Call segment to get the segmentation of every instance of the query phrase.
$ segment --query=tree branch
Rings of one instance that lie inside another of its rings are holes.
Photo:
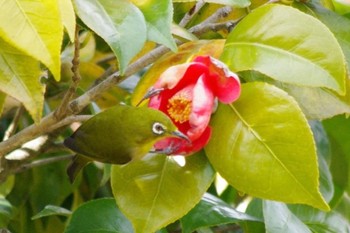
[[[54,113],[54,116],[59,120],[63,119],[68,113],[68,107],[69,103],[72,99],[76,92],[79,82],[81,79],[79,71],[79,52],[80,48],[79,33],[79,27],[77,23],[75,30],[74,47],[74,56],[72,60],[72,67],[71,69],[73,73],[72,80],[72,82],[62,101],[60,105]]]

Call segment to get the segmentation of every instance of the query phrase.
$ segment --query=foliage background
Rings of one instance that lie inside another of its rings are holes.
[[[87,0],[59,0],[38,2],[17,0],[0,2],[0,136],[3,140],[0,145],[0,228],[10,232],[251,232],[350,232],[349,165],[350,157],[349,136],[350,122],[346,115],[350,113],[348,69],[350,58],[350,8],[348,3],[339,1],[295,1],[267,2],[259,0],[164,1],[148,0]],[[211,121],[213,134],[209,145],[199,153],[185,158],[150,155],[140,161],[124,166],[113,166],[98,163],[87,166],[77,182],[70,184],[64,170],[72,153],[62,146],[62,140],[71,134],[79,122],[86,120],[91,115],[121,102],[135,105],[164,70],[173,65],[191,61],[196,55],[210,55],[219,59],[240,76],[242,84],[242,96],[233,105],[219,105]]]

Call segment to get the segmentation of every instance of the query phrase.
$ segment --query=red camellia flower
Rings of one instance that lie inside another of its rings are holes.
[[[167,138],[160,141],[155,144],[155,150],[166,151],[170,154],[188,154],[201,150],[208,142],[211,135],[211,129],[208,125],[212,114],[216,107],[216,100],[227,104],[234,101],[239,97],[241,88],[238,76],[232,72],[228,70],[227,66],[218,60],[209,56],[198,56],[192,62],[173,66],[163,72],[151,90],[161,90],[158,94],[151,97],[149,103],[149,107],[157,109],[163,112],[169,116],[181,132],[187,135],[192,143],[176,138]]]

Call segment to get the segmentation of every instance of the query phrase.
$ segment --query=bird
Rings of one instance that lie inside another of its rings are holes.
[[[63,144],[72,151],[76,153],[67,169],[67,174],[72,184],[80,170],[87,164],[92,161],[114,164],[125,164],[143,158],[146,154],[150,152],[154,144],[159,140],[168,137],[176,137],[185,140],[191,144],[190,140],[186,135],[179,131],[170,118],[164,113],[158,110],[146,107],[139,107],[124,105],[116,105],[92,117],[84,123],[69,137],[65,139]],[[171,153],[168,147],[163,150],[155,151],[157,153]]]

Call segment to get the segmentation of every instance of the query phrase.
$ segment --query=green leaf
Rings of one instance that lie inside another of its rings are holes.
[[[75,32],[75,25],[76,23],[75,18],[75,14],[72,2],[70,1],[72,0],[58,0],[60,14],[62,22],[69,36],[71,42],[74,42]]]
[[[130,0],[142,11],[146,21],[148,35],[148,39],[155,42],[166,46],[173,51],[177,50],[176,44],[171,34],[171,27],[173,12],[172,0],[161,0],[163,1],[155,0]]]
[[[66,168],[67,164],[64,160],[64,162],[58,162],[44,166],[38,167],[32,169],[33,175],[33,180],[31,183],[31,194],[29,198],[32,210],[36,213],[44,209],[47,204],[56,205],[58,206],[62,204],[67,197],[72,193],[73,187],[69,181],[66,172]]]
[[[240,22],[229,35],[221,58],[233,71],[256,70],[274,79],[284,82],[313,87],[325,87],[337,91],[340,95],[345,95],[345,65],[344,56],[340,47],[337,41],[329,29],[316,19],[310,16],[290,7],[280,5],[268,4],[253,11]]]
[[[238,73],[240,77],[247,81],[263,81],[274,85],[284,90],[295,99],[298,103],[303,112],[308,119],[312,119],[321,120],[333,117],[333,116],[345,113],[350,113],[350,94],[348,90],[345,96],[340,96],[334,92],[329,90],[325,88],[300,86],[280,82],[272,79],[258,72],[254,71],[245,71]],[[348,80],[346,80],[346,88],[350,90],[350,84]]]
[[[0,37],[0,91],[1,91],[21,102],[33,118],[36,123],[41,119],[44,97],[44,86],[40,84],[39,79],[41,75],[39,64],[36,60],[27,55],[24,54],[4,41]]]
[[[332,177],[329,166],[331,153],[330,152],[330,144],[326,133],[321,123],[317,121],[310,121],[309,123],[311,127],[314,137],[316,143],[319,168],[320,191],[322,195],[327,202],[330,202],[334,194],[334,187]]]
[[[294,97],[299,104],[304,113],[308,119],[316,119],[321,120],[329,118],[341,114],[346,113],[350,114],[350,105],[348,100],[344,98],[339,96],[335,93],[331,91],[324,88],[305,87],[297,86],[293,85],[283,84],[283,90],[287,91],[290,95]]]
[[[15,180],[15,176],[11,175],[12,176],[8,176],[5,181],[0,184],[0,198],[1,196],[5,197],[10,193],[14,186]]]
[[[8,43],[30,56],[40,61],[48,67],[57,81],[60,80],[60,52],[63,33],[63,27],[60,18],[57,0],[47,1],[30,1],[18,0],[16,1],[3,1],[0,5],[0,37]]]
[[[251,2],[248,0],[204,0],[204,2],[214,3],[217,4],[228,5],[236,7],[241,8],[249,6]],[[173,0],[173,2],[192,2],[197,1],[199,0]]]
[[[132,227],[130,223],[120,211],[117,207],[114,199],[110,198],[103,199],[99,199],[88,202],[80,206],[77,210],[73,212],[71,219],[64,233],[84,233],[88,232],[99,233],[120,233],[133,232]]]
[[[270,233],[282,233],[280,232],[287,233],[312,233],[308,227],[291,212],[285,204],[271,201],[263,201],[263,209],[266,231]]]
[[[318,171],[315,145],[309,125],[297,104],[288,94],[274,86],[265,83],[251,82],[242,85],[242,93],[238,101],[231,105],[220,105],[212,118],[211,123],[213,130],[211,139],[205,150],[210,161],[216,170],[233,186],[240,191],[257,197],[292,203],[305,203],[324,210],[329,210],[328,206],[321,195],[318,189],[319,184],[318,179],[319,175]]]
[[[0,228],[6,228],[13,215],[13,207],[9,201],[2,197],[0,197]]]
[[[77,12],[79,16],[85,24],[106,41],[118,58],[120,72],[123,73],[131,59],[142,49],[145,42],[147,33],[145,20],[141,11],[128,0],[116,0],[112,1],[106,0],[74,0]]]
[[[350,28],[350,19],[347,18],[339,15],[332,11],[318,5],[314,4],[312,4],[313,8],[313,13],[316,14],[317,18],[322,22],[332,31],[334,35],[337,39],[341,47],[342,48],[347,61],[348,65],[350,65],[350,31],[346,29]]]
[[[292,213],[296,216],[308,226],[312,232],[322,233],[337,232],[346,233],[350,233],[350,224],[347,220],[349,216],[343,217],[337,213],[333,211],[327,213],[322,211],[320,211],[308,206],[294,205],[290,205],[288,206]]]
[[[249,221],[263,221],[260,219],[256,218],[244,213],[239,212],[226,203],[220,199],[208,193],[206,193],[198,205],[193,208],[190,212],[181,219],[182,229],[183,227],[183,233],[189,233],[193,232],[197,229],[204,227],[216,226],[222,224],[235,223],[246,220]]]
[[[179,165],[173,158],[162,155],[150,155],[140,161],[136,161],[123,166],[112,166],[111,183],[114,196],[120,209],[132,223],[136,233],[146,233],[156,231],[183,216],[198,203],[214,178],[214,171],[204,155],[204,154],[197,153],[189,157],[183,157],[187,160],[185,165]]]
[[[58,206],[48,205],[44,207],[44,209],[37,214],[32,217],[31,219],[33,220],[38,219],[44,217],[52,216],[54,215],[67,216],[67,217],[71,215],[72,213],[71,211],[64,208]]]
[[[331,119],[324,121],[323,122],[324,127],[330,139],[331,144],[332,156],[331,172],[332,171],[334,185],[338,188],[338,192],[342,195],[344,191],[350,192],[350,171],[349,167],[350,163],[350,146],[349,142],[350,138],[349,132],[350,128],[350,119],[343,116],[338,116]]]

